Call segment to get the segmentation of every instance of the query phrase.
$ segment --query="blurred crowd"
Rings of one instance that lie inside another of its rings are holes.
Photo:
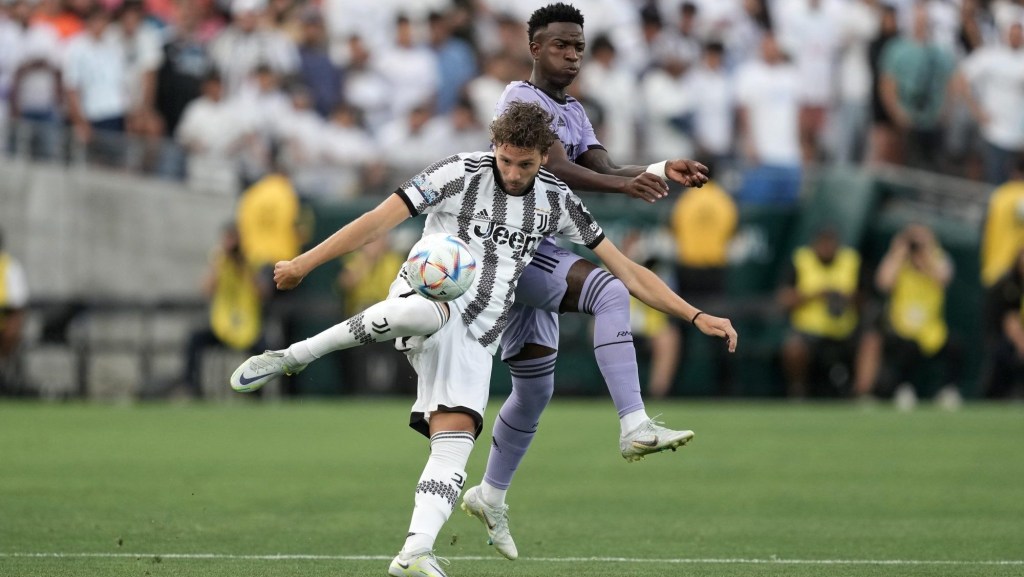
[[[500,93],[509,81],[529,78],[530,65],[525,21],[542,0],[1,0],[0,5],[0,123],[9,127],[9,148],[43,158],[66,158],[80,152],[99,162],[130,166],[171,177],[227,171],[248,183],[263,175],[273,142],[282,146],[291,172],[304,195],[348,196],[388,180],[388,165],[409,172],[444,154],[487,147],[487,126]],[[798,195],[802,167],[818,162],[901,163],[1001,184],[1024,147],[1024,1],[1015,0],[589,0],[582,4],[589,56],[571,93],[585,104],[602,141],[614,158],[643,160],[689,156],[744,170],[744,185],[734,192],[742,202],[789,201]]]

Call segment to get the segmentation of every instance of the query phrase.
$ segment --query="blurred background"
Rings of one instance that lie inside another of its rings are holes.
[[[320,331],[381,298],[422,225],[414,219],[386,240],[316,271],[295,292],[276,292],[266,267],[296,255],[385,198],[400,183],[445,154],[486,149],[494,104],[508,82],[530,78],[526,23],[538,0],[0,0],[0,394],[19,397],[123,399],[228,398],[227,375],[252,351],[277,348]],[[618,165],[693,157],[711,166],[713,182],[699,190],[674,190],[658,204],[578,191],[613,240],[697,306],[731,318],[742,336],[734,356],[692,329],[637,304],[632,317],[647,397],[690,396],[884,399],[910,409],[921,399],[955,410],[965,398],[1019,398],[1024,354],[1024,2],[1017,0],[588,0],[575,2],[586,18],[587,55],[570,93],[584,104],[602,142]],[[264,391],[263,397],[409,394],[415,390],[414,374],[387,343],[339,353]],[[561,394],[605,395],[590,345],[590,316],[565,315],[556,390]],[[491,392],[507,393],[511,381],[497,362]]]

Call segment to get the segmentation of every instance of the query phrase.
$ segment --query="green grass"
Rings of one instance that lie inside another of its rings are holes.
[[[497,558],[478,523],[457,510],[439,538],[438,554],[453,558],[449,576],[659,575],[724,576],[1024,575],[1024,406],[973,405],[953,414],[927,409],[904,415],[882,406],[678,403],[653,403],[668,424],[694,428],[698,437],[685,449],[628,465],[617,454],[618,426],[611,403],[555,400],[509,495],[512,524],[522,559],[513,563]],[[164,405],[125,406],[0,403],[0,575],[249,576],[385,575],[388,562],[403,542],[412,506],[412,491],[428,452],[425,441],[406,427],[409,401],[350,400],[294,404]],[[480,481],[490,436],[484,435],[469,463],[470,485]],[[925,564],[812,564],[814,560],[921,561]],[[624,557],[635,561],[558,561],[567,557]],[[249,557],[277,554],[335,557],[273,560]],[[96,554],[61,558],[22,556],[28,553]],[[771,559],[800,560],[805,563],[772,563]],[[212,559],[174,555],[216,554]]]

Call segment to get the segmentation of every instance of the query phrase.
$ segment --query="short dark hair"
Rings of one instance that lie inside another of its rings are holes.
[[[583,28],[584,22],[584,18],[581,12],[573,6],[559,2],[560,3],[550,4],[534,11],[528,22],[528,41],[533,42],[536,31],[553,23],[562,22],[577,24]]]
[[[533,102],[514,101],[510,103],[507,109],[491,123],[490,128],[491,139],[495,146],[506,145],[526,149],[535,149],[544,154],[557,138],[551,129],[553,117],[539,105]]]

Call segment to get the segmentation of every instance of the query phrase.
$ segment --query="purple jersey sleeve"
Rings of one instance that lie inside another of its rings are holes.
[[[517,81],[509,84],[495,106],[495,118],[505,111],[509,104],[515,101],[536,102],[553,116],[552,128],[564,147],[568,158],[574,162],[583,153],[593,148],[604,148],[596,137],[593,127],[582,106],[576,99],[568,96],[565,103],[558,102],[533,85],[527,82]]]

